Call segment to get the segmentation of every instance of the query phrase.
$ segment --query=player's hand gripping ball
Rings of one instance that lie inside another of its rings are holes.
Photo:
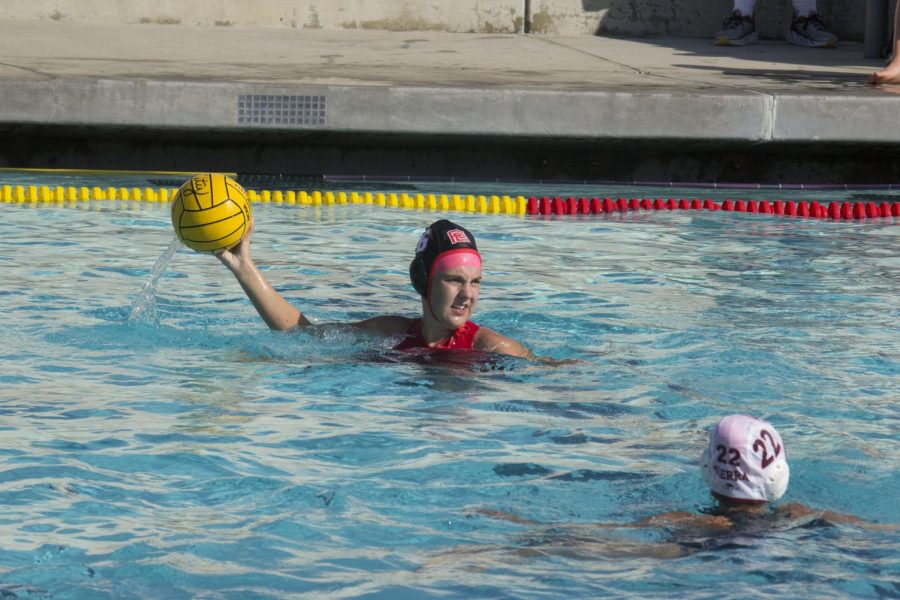
[[[205,173],[194,176],[180,187],[173,200],[171,212],[172,223],[176,234],[183,244],[196,251],[206,253],[213,253],[230,248],[238,244],[243,238],[250,226],[251,211],[245,190],[235,181],[222,174]]]

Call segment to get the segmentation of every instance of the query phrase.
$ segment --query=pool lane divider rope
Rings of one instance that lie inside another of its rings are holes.
[[[900,217],[900,202],[833,202],[822,204],[816,201],[798,201],[725,199],[719,203],[709,199],[656,199],[620,198],[616,200],[609,198],[553,198],[543,197],[539,199],[533,197],[528,200],[527,214],[553,215],[594,214],[648,210],[700,210],[757,213],[785,216],[840,220]]]
[[[900,202],[838,202],[759,200],[728,199],[718,202],[708,199],[597,198],[500,196],[408,193],[256,190],[246,190],[250,203],[286,205],[319,206],[350,204],[362,204],[411,210],[432,210],[495,214],[530,215],[593,215],[660,210],[693,210],[726,211],[836,220],[850,220],[900,217]],[[96,201],[131,201],[162,204],[170,203],[176,192],[176,188],[149,188],[0,185],[0,204],[59,204]]]

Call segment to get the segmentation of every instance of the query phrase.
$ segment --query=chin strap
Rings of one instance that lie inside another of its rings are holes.
[[[423,302],[427,308],[430,314],[432,319],[436,321],[436,316],[433,311],[431,304],[431,290],[433,283],[432,279],[431,274],[429,274],[426,285],[426,294],[423,298]]]

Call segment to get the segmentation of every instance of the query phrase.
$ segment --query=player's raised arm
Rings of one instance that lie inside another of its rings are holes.
[[[254,225],[251,217],[249,229],[240,243],[230,249],[219,252],[216,256],[234,275],[261,317],[271,329],[282,331],[310,325],[310,321],[278,292],[272,286],[259,270],[251,258],[250,246]]]

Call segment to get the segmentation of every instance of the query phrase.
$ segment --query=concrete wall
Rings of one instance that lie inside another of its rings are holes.
[[[122,23],[153,23],[177,25],[288,27],[293,28],[366,28],[410,31],[433,30],[460,32],[511,33],[527,30],[538,34],[575,35],[594,34],[633,37],[671,36],[682,37],[709,37],[718,29],[723,18],[730,12],[733,0],[115,0],[1,0],[0,19],[42,19]],[[862,40],[865,26],[865,2],[861,0],[818,0],[818,7],[832,29],[844,40]],[[792,10],[790,0],[758,0],[757,7],[759,31],[762,37],[779,38],[787,27]]]

